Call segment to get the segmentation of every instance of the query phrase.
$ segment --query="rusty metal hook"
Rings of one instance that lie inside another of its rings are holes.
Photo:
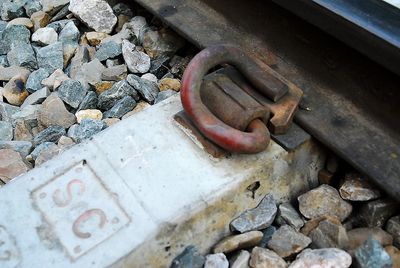
[[[196,55],[189,64],[183,75],[182,82],[181,98],[184,109],[193,122],[206,137],[218,145],[230,152],[246,153],[256,153],[264,150],[269,145],[270,137],[267,127],[260,119],[253,120],[246,129],[249,132],[244,132],[231,127],[223,122],[210,112],[201,100],[200,90],[203,78],[210,69],[220,64],[227,63],[234,66],[260,91],[272,100],[277,101],[286,94],[288,90],[287,86],[274,76],[267,71],[269,67],[257,60],[249,57],[239,48],[227,45],[219,45],[206,48]]]

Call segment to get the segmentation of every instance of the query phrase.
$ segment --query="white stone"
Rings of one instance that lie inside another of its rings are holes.
[[[206,262],[205,260],[204,268],[227,268],[229,267],[229,263],[226,257],[223,253],[218,253],[216,254],[210,254],[206,256]]]
[[[144,73],[148,72],[151,66],[151,63],[150,58],[146,53],[136,50],[135,45],[129,41],[123,40],[122,43],[122,51],[123,57],[128,68],[132,73]]]
[[[306,249],[298,255],[296,259],[288,268],[302,268],[306,267],[319,268],[347,268],[351,266],[352,260],[351,256],[343,250],[336,248],[326,248],[322,249],[318,249],[312,250],[310,249]]]
[[[157,77],[153,74],[151,73],[148,73],[144,74],[140,77],[142,78],[152,82],[157,83],[158,81]]]
[[[32,36],[32,42],[36,42],[42,45],[47,45],[55,43],[58,39],[58,35],[56,31],[53,28],[47,27],[43,28],[41,28],[34,32]]]

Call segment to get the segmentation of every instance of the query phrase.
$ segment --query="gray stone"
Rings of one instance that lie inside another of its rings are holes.
[[[64,65],[66,65],[70,60],[73,56],[77,47],[78,47],[78,42],[80,37],[80,33],[78,29],[73,21],[69,21],[61,31],[59,35],[59,39],[63,44],[64,61]]]
[[[12,79],[12,78],[16,76],[20,76],[26,78],[30,75],[31,72],[26,68],[18,66],[12,66],[8,67],[0,67],[0,80],[3,81],[8,81]]]
[[[7,59],[7,55],[0,55],[0,66],[5,67],[9,67],[9,64]]]
[[[12,179],[28,171],[28,167],[23,161],[21,155],[17,152],[10,149],[1,149],[0,152],[0,180],[6,183],[10,181]]]
[[[276,252],[279,256],[283,257],[288,257],[301,251],[308,246],[312,242],[310,238],[298,232],[294,229],[288,225],[284,225],[277,230],[273,235],[271,239],[268,243],[268,247]]]
[[[10,51],[12,47],[18,44],[29,44],[30,42],[30,36],[31,36],[30,32],[25,26],[21,25],[11,25],[4,30],[0,42],[0,54],[6,54]]]
[[[310,219],[317,218],[325,215],[329,215],[336,216],[342,222],[351,214],[352,210],[351,204],[343,200],[336,189],[328,185],[322,185],[298,197],[299,205],[299,209],[302,215]]]
[[[41,128],[40,127],[37,120],[27,120],[19,119],[14,121],[14,140],[19,141],[32,141],[34,136],[39,132]]]
[[[37,63],[34,51],[33,50],[31,45],[29,44],[20,43],[13,46],[11,50],[9,51],[7,55],[7,59],[10,65],[13,66],[18,66],[25,67],[30,70],[34,70],[37,69]]]
[[[274,200],[272,195],[268,194],[270,195],[266,195],[257,207],[244,212],[238,217],[231,222],[230,225],[231,230],[236,231],[243,233],[248,231],[265,229],[271,225],[275,217],[277,212],[277,208]]]
[[[60,20],[64,18],[70,13],[69,10],[69,5],[65,5],[65,6],[61,8],[62,9],[58,11],[56,15],[54,15],[50,21],[52,22]]]
[[[133,17],[133,13],[129,6],[123,3],[118,3],[111,8],[116,16],[120,15],[124,15],[128,16]]]
[[[98,98],[96,93],[92,91],[89,91],[84,98],[79,106],[78,111],[83,110],[92,109],[96,109],[97,107],[98,102]]]
[[[136,37],[138,41],[138,44],[143,44],[144,34],[149,27],[147,23],[145,18],[141,16],[136,16],[132,18],[128,24],[132,30]]]
[[[32,93],[39,90],[43,88],[42,83],[42,81],[48,77],[49,77],[50,73],[45,69],[41,68],[37,70],[32,72],[29,76],[26,83],[26,88],[28,92]]]
[[[210,254],[206,256],[206,260],[204,266],[204,268],[227,268],[229,267],[229,263],[226,257],[223,253],[217,253],[215,254]]]
[[[86,95],[86,91],[83,87],[80,82],[72,79],[70,79],[63,82],[62,83],[58,89],[58,95],[64,102],[68,104],[72,107],[74,108],[78,108],[81,102],[82,102]]]
[[[61,84],[63,82],[69,79],[69,78],[61,69],[57,69],[47,78],[43,79],[41,83],[42,85],[43,86],[48,87],[50,90],[55,91]]]
[[[367,201],[379,198],[380,194],[379,190],[359,174],[351,173],[346,175],[344,183],[340,186],[339,192],[342,198],[346,200],[355,201]]]
[[[132,74],[131,74],[127,76],[127,80],[130,85],[138,92],[145,101],[153,105],[159,93],[159,89],[157,84],[151,81],[144,79]]]
[[[24,158],[31,152],[32,148],[32,143],[28,141],[0,141],[0,149],[9,149],[13,150],[17,152]]]
[[[7,1],[2,1],[1,10],[1,19],[5,21],[7,21],[20,17],[24,17],[25,12],[24,7],[26,0],[16,0],[10,1],[12,0],[5,0]]]
[[[32,142],[35,147],[44,142],[58,142],[59,138],[64,135],[66,134],[64,127],[55,125],[51,126],[50,126],[39,133],[35,136]]]
[[[125,96],[125,97],[115,103],[115,105],[109,110],[104,113],[103,117],[106,118],[120,118],[127,113],[134,109],[137,104],[135,100],[130,96]]]
[[[32,121],[37,120],[39,112],[40,108],[41,110],[41,105],[28,105],[24,107],[19,111],[15,113],[11,116],[13,123],[17,120]]]
[[[57,146],[52,146],[47,148],[46,148],[39,153],[35,162],[35,167],[40,165],[49,160],[60,153],[61,151],[59,147]]]
[[[39,45],[46,46],[54,43],[57,42],[58,38],[58,34],[57,33],[53,28],[49,27],[43,27],[45,28],[41,28],[34,32],[32,36],[32,42],[38,43]]]
[[[57,42],[55,43],[42,48],[38,49],[37,54],[37,59],[39,67],[39,68],[43,68],[47,70],[49,73],[53,73],[55,70],[59,69],[63,69],[64,64],[63,53],[63,47],[62,42]]]
[[[158,31],[151,30],[147,30],[144,34],[143,47],[148,55],[153,59],[165,56],[170,57],[174,55],[179,49],[183,47],[185,43],[184,39],[179,36],[175,33],[169,29],[164,28]]]
[[[159,79],[161,79],[164,75],[168,73],[169,69],[168,66],[167,66],[170,59],[169,57],[163,56],[165,57],[160,57],[151,61],[151,66],[149,70],[149,72],[153,74]]]
[[[51,14],[49,15],[53,15],[63,8],[65,5],[69,3],[69,0],[41,0],[42,10],[45,12]]]
[[[147,73],[145,74],[144,74],[140,77],[143,79],[149,80],[150,81],[156,83],[158,82],[158,78],[153,74],[151,73]]]
[[[75,78],[75,80],[78,80],[84,87],[84,88],[88,90],[90,88],[89,84],[93,85],[101,81],[101,75],[105,68],[98,59],[95,59],[91,61],[82,65]]]
[[[201,255],[200,255],[195,247],[196,246],[190,246],[186,247],[184,251],[175,258],[172,262],[170,268],[203,268],[203,266],[205,262],[205,258]]]
[[[76,19],[62,19],[64,20],[55,21],[48,24],[47,27],[51,27],[52,28],[58,33],[60,33],[63,28],[70,22],[74,22],[77,27],[79,23],[80,22]]]
[[[306,249],[297,256],[295,261],[290,264],[289,268],[304,268],[308,267],[323,268],[348,268],[352,263],[352,258],[348,253],[343,250],[335,248],[327,248],[323,249],[317,249],[313,250],[309,249]]]
[[[322,220],[319,224],[315,229],[310,232],[309,236],[312,241],[312,248],[336,248],[347,249],[349,243],[349,239],[347,235],[346,229],[340,224],[333,222],[329,220]]]
[[[379,243],[376,239],[369,238],[365,243],[356,250],[355,255],[355,261],[359,268],[388,268],[392,267],[392,261],[390,256]]]
[[[347,233],[349,240],[349,244],[347,248],[347,250],[354,250],[361,246],[367,239],[371,237],[372,238],[376,240],[383,246],[385,246],[392,245],[393,241],[393,237],[391,235],[380,228],[375,227],[373,228],[367,228],[363,227],[365,228],[356,228],[351,230]]]
[[[117,18],[114,14],[111,8],[107,2],[103,0],[88,0],[84,1],[78,0],[70,0],[69,10],[78,18],[89,27],[93,29],[98,32],[111,33],[113,29],[117,22]]]
[[[151,65],[150,58],[147,54],[141,51],[137,50],[134,44],[128,41],[124,40],[122,42],[122,51],[123,57],[128,68],[132,73],[145,73],[149,71]]]
[[[54,125],[64,126],[64,128],[68,128],[73,125],[76,121],[74,114],[70,113],[65,107],[64,102],[56,95],[58,94],[53,93],[43,102],[42,107],[39,113],[39,120],[41,124],[47,127]]]
[[[286,262],[277,254],[274,252],[268,249],[257,247],[255,247],[252,251],[250,261],[249,260],[250,267],[255,268],[267,268],[271,267],[278,268],[286,268],[287,266]]]
[[[24,6],[26,13],[28,17],[31,17],[32,14],[41,10],[42,10],[42,6],[40,1],[38,0],[29,0],[28,2],[27,0]]]
[[[96,120],[90,119],[83,119],[79,125],[77,124],[72,126],[68,131],[68,137],[72,138],[75,142],[81,142],[84,140],[91,138],[91,137],[99,132],[105,127],[104,122]]]
[[[20,111],[20,108],[16,106],[10,105],[6,103],[2,102],[0,102],[0,119],[3,121],[12,122],[12,115]]]
[[[277,230],[275,226],[270,226],[261,232],[263,232],[263,237],[259,245],[259,246],[264,248],[267,247],[269,241],[271,240],[272,236],[276,231]]]
[[[360,226],[375,227],[383,227],[389,218],[395,215],[399,210],[400,205],[399,203],[387,198],[388,199],[381,199],[365,203],[361,206],[357,212],[356,217]]]
[[[394,240],[394,244],[396,247],[400,247],[400,216],[396,216],[391,218],[387,221],[386,228],[385,228],[388,233],[392,235]]]
[[[241,250],[237,256],[231,262],[231,268],[249,268],[250,253],[249,252],[245,250]]]
[[[24,102],[21,106],[21,108],[23,108],[29,105],[39,104],[43,102],[50,94],[50,92],[48,88],[46,87],[41,88],[43,89],[38,90],[27,97]]]
[[[90,61],[89,50],[88,52],[88,47],[84,45],[85,46],[78,46],[75,52],[75,54],[73,58],[71,59],[70,70],[70,76],[72,79],[76,79],[79,72],[83,64],[84,64]]]
[[[246,233],[235,235],[230,236],[223,239],[216,244],[213,249],[213,253],[228,253],[233,252],[237,250],[242,249],[253,247],[259,244],[263,236],[263,233],[259,231],[251,231]]]
[[[298,231],[302,227],[304,226],[304,222],[301,216],[293,206],[289,203],[284,203],[280,205],[279,204],[279,208],[277,217],[276,221],[280,220],[280,225],[288,224],[289,225]]]
[[[123,80],[113,85],[111,89],[105,91],[99,95],[98,100],[98,107],[104,110],[108,110],[112,108],[118,101],[126,96],[131,96],[135,101],[139,100],[139,96],[137,92],[126,80]]]
[[[173,90],[166,90],[161,92],[157,95],[157,96],[154,103],[156,104],[165,100],[175,95],[176,93],[177,95],[177,92]]]
[[[125,23],[121,31],[114,35],[104,38],[101,42],[101,43],[105,43],[111,41],[113,41],[117,43],[118,44],[122,44],[123,40],[127,40],[134,43],[136,42],[136,38],[129,24],[127,23]]]
[[[13,128],[11,123],[9,122],[4,121],[0,121],[0,141],[11,141],[13,137]]]
[[[102,77],[101,75],[102,80],[111,81],[119,81],[125,79],[127,76],[127,69],[126,65],[122,64],[124,65],[118,65],[106,68],[102,73]]]
[[[27,158],[31,161],[31,160],[36,161],[37,158],[41,152],[41,151],[46,150],[53,147],[56,148],[58,148],[56,144],[53,142],[43,142],[34,149]]]
[[[117,44],[117,43],[113,41],[110,41],[108,42],[100,44],[96,52],[95,57],[101,61],[104,61],[108,59],[117,57],[122,54],[121,44]]]

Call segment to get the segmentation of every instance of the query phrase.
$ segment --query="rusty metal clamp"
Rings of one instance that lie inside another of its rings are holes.
[[[269,72],[270,68],[259,60],[248,57],[240,48],[227,45],[219,45],[206,48],[194,57],[186,69],[182,79],[181,100],[185,111],[203,135],[221,147],[230,152],[247,153],[256,153],[262,151],[268,146],[270,139],[269,131],[264,123],[259,119],[255,119],[250,122],[245,131],[238,130],[226,124],[218,118],[206,107],[202,101],[200,91],[204,77],[210,69],[221,64],[227,63],[237,68],[259,92],[273,101],[277,101],[283,97],[289,90],[286,84],[281,81]]]

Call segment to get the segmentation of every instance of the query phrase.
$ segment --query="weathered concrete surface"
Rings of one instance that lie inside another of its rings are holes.
[[[267,151],[256,155],[237,155],[224,159],[213,159],[195,145],[175,124],[171,116],[182,108],[178,97],[173,97],[107,129],[88,142],[76,146],[8,184],[0,190],[0,240],[5,243],[0,245],[0,252],[10,252],[7,258],[0,258],[0,267],[43,267],[44,263],[58,267],[167,267],[175,256],[181,252],[186,245],[195,244],[203,253],[229,232],[229,222],[245,209],[256,206],[266,193],[271,193],[277,201],[286,201],[317,185],[317,171],[322,165],[324,155],[313,142],[308,142],[289,154],[275,143],[271,143]],[[261,186],[253,193],[247,187],[258,181]]]

